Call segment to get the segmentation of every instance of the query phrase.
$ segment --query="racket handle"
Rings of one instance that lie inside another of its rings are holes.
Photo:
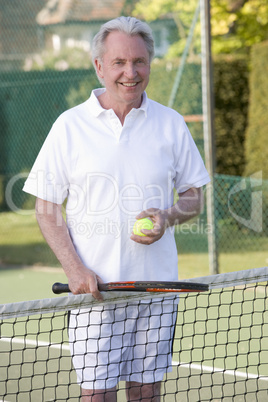
[[[58,283],[54,283],[52,287],[52,290],[54,294],[59,294],[71,292],[68,284],[65,284],[57,282]],[[105,290],[108,288],[104,285],[106,284],[100,284],[99,282],[98,287],[98,288],[100,291]]]
[[[57,282],[58,283],[54,283],[52,287],[52,290],[54,294],[60,294],[70,292],[69,285],[67,284],[65,284]]]

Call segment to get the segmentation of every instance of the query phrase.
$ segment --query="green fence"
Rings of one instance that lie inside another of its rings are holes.
[[[268,214],[266,203],[268,191],[268,181],[262,180],[260,173],[249,178],[221,175],[215,175],[215,216],[217,233],[216,234],[217,244],[219,253],[238,253],[266,251],[268,246],[268,232],[267,228]],[[206,214],[206,207],[204,210],[194,221],[182,225],[177,228],[177,237],[178,248],[181,253],[196,252],[196,253],[207,252],[208,248],[208,241],[207,237],[208,233],[211,229],[207,223]],[[263,264],[267,263],[267,259],[263,259]]]
[[[92,69],[90,70],[74,70],[60,72],[56,71],[40,72],[41,71],[4,73],[0,74],[0,79],[1,151],[0,174],[1,179],[0,200],[0,210],[7,210],[6,200],[3,194],[8,181],[16,175],[17,179],[13,189],[15,196],[13,200],[17,207],[21,208],[27,200],[24,194],[20,191],[22,182],[18,175],[25,179],[24,173],[29,171],[53,123],[60,114],[69,107],[68,98],[76,89],[82,81],[88,81],[91,88],[96,87],[97,79]]]

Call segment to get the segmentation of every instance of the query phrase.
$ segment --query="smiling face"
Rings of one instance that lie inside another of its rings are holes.
[[[137,108],[141,105],[142,95],[149,82],[150,68],[149,55],[144,41],[140,35],[130,36],[122,32],[116,31],[109,33],[105,41],[105,49],[103,57],[101,61],[95,60],[97,75],[104,81],[106,89],[104,103],[104,107],[116,109],[118,108],[127,107],[129,110],[134,107]]]

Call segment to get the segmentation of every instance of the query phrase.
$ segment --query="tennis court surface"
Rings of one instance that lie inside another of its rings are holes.
[[[210,284],[210,291],[198,293],[180,293],[179,297],[177,322],[173,350],[173,371],[167,374],[161,389],[161,400],[170,402],[241,401],[260,402],[268,401],[268,325],[267,302],[268,267],[263,267],[239,272],[196,278],[192,281]],[[76,383],[76,375],[72,365],[69,348],[67,329],[67,312],[71,309],[81,308],[85,309],[100,303],[93,300],[91,295],[78,295],[61,297],[50,299],[0,305],[0,401],[10,402],[17,401],[80,401],[80,388]],[[155,302],[168,303],[177,303],[177,295],[159,294],[152,295],[139,292],[107,292],[101,305],[119,305],[146,302],[151,303]],[[118,401],[125,401],[124,383],[119,383]]]

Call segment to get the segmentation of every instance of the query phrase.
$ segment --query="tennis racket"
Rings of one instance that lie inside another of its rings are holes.
[[[121,282],[99,283],[98,287],[100,291],[128,291],[151,292],[201,292],[209,290],[209,285],[207,284],[191,282],[179,281],[175,282],[145,281],[135,281],[125,282]],[[68,284],[54,283],[52,288],[53,293],[58,294],[65,293],[70,291]]]

